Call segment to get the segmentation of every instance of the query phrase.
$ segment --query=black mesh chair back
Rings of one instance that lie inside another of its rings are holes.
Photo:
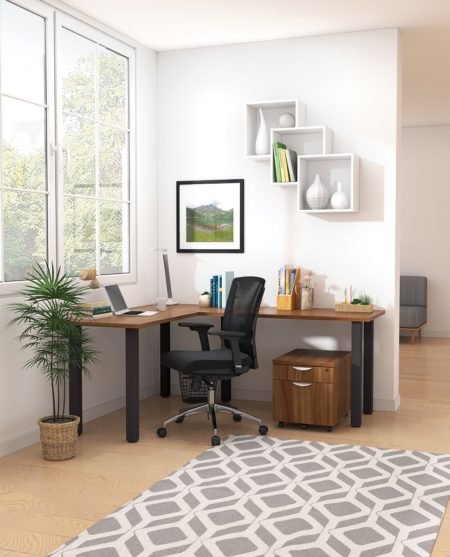
[[[265,279],[258,277],[247,276],[235,278],[232,283],[225,308],[222,327],[222,331],[233,331],[244,332],[246,336],[239,340],[240,347],[240,351],[250,356],[252,360],[251,368],[254,369],[258,367],[256,351],[255,337],[256,323],[258,314],[265,288]],[[229,342],[225,341],[225,346],[229,348]]]

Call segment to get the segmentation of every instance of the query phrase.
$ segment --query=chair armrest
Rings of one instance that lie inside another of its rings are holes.
[[[242,363],[240,350],[239,343],[239,338],[245,337],[245,333],[241,332],[233,331],[213,331],[208,333],[209,335],[220,336],[222,343],[227,339],[230,343],[232,354],[234,367],[239,369],[242,368]]]
[[[182,327],[188,327],[191,331],[195,331],[198,333],[202,350],[205,351],[209,351],[210,349],[209,340],[207,335],[209,329],[214,325],[207,323],[180,322],[178,325]]]

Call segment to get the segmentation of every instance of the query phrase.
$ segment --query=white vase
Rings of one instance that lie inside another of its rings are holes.
[[[342,191],[342,184],[341,182],[337,182],[337,191],[335,192],[331,198],[331,205],[333,209],[338,209],[336,210],[344,209],[348,208],[348,199],[346,193]]]
[[[270,148],[268,131],[266,125],[262,109],[260,107],[259,111],[260,123],[258,131],[256,138],[255,147],[255,155],[263,155],[270,154]]]
[[[321,182],[319,174],[316,174],[314,181],[309,187],[306,192],[306,200],[309,207],[314,210],[326,208],[330,199],[330,194],[324,184]]]
[[[304,310],[312,309],[313,305],[313,300],[314,290],[311,288],[302,288],[301,291],[301,309]]]

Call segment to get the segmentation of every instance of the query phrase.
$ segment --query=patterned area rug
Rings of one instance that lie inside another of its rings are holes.
[[[164,557],[168,556],[207,557],[233,556],[262,557],[272,556],[315,557],[429,556],[435,541],[450,493],[450,455],[346,445],[334,445],[310,441],[280,440],[268,437],[231,436],[219,447],[212,448],[87,530],[51,555],[61,557]]]

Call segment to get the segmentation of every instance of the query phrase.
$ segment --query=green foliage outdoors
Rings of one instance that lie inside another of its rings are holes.
[[[97,352],[93,347],[93,342],[82,327],[76,325],[77,320],[89,317],[87,310],[78,305],[82,302],[86,287],[77,285],[74,279],[62,273],[52,265],[35,263],[29,278],[29,282],[22,291],[23,302],[10,304],[10,308],[16,315],[8,325],[21,325],[23,329],[18,338],[23,344],[23,348],[32,349],[32,355],[25,364],[26,368],[37,367],[50,382],[52,394],[53,422],[61,422],[65,414],[66,400],[66,381],[69,375],[69,360],[78,362],[82,373],[89,374],[87,365],[95,361]]]
[[[104,274],[128,272],[128,240],[129,198],[128,183],[123,185],[123,175],[128,175],[127,86],[127,59],[98,45],[98,74],[99,90],[95,93],[95,81],[93,72],[95,52],[80,57],[63,80],[63,144],[66,150],[64,157],[64,209],[64,268],[69,275],[77,275],[82,267],[97,267],[97,251],[100,259],[99,273]],[[36,261],[43,263],[47,258],[47,232],[45,184],[45,154],[41,148],[30,152],[19,147],[5,137],[2,152],[2,186],[14,189],[3,191],[3,215],[4,281],[23,280]],[[94,116],[96,103],[99,108],[99,124],[86,118]],[[26,190],[42,190],[42,194]],[[100,197],[99,202],[93,197],[98,193]],[[96,136],[100,139],[97,148],[95,141]],[[100,235],[97,241],[97,227]]]

